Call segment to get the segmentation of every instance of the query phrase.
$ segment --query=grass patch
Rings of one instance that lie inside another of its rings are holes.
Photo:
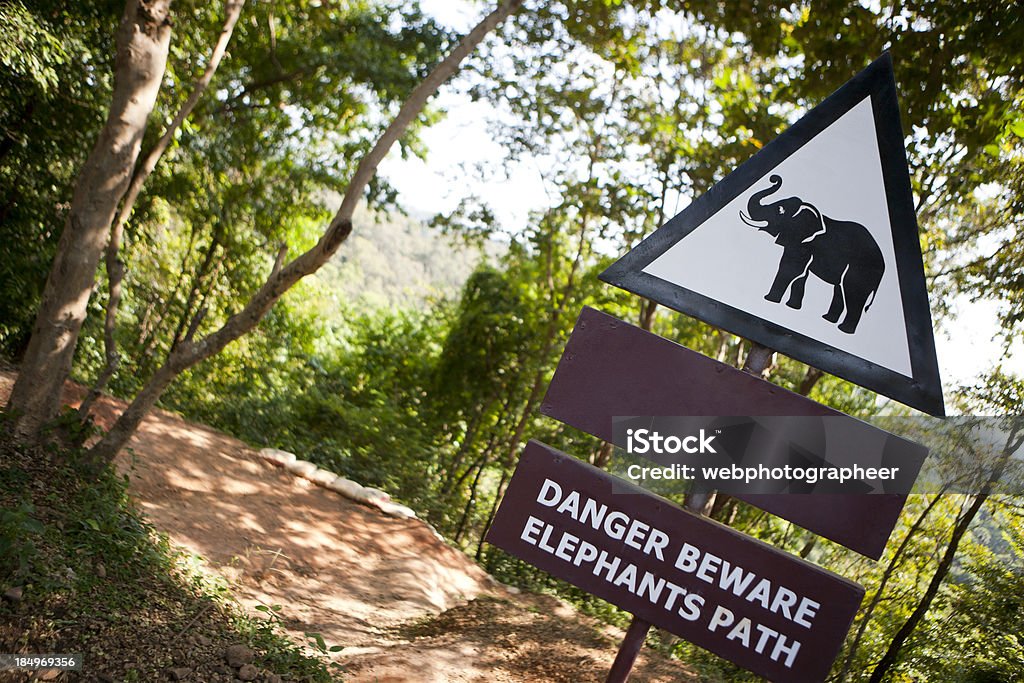
[[[127,480],[108,470],[95,479],[83,478],[79,451],[48,447],[26,447],[6,437],[0,423],[0,590],[6,593],[0,604],[0,653],[74,653],[83,655],[82,679],[106,681],[154,681],[181,678],[198,681],[233,681],[237,672],[224,661],[226,648],[239,643],[252,650],[258,681],[297,681],[324,682],[338,680],[326,657],[317,656],[285,637],[273,610],[268,607],[265,618],[248,617],[232,598],[227,584],[199,570],[197,559],[176,549],[143,518],[126,493]],[[314,642],[312,650],[327,653]]]

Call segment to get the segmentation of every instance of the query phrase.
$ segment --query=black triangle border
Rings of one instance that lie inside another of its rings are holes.
[[[886,52],[763,148],[599,275],[601,280],[697,318],[932,415],[944,417],[945,413],[917,223],[898,104],[892,57]],[[870,361],[643,272],[644,268],[804,145],[869,95],[871,102],[886,194],[911,359],[912,379]]]

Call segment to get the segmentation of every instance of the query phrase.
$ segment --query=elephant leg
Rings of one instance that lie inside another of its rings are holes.
[[[839,324],[839,329],[845,333],[849,334],[853,334],[856,330],[862,315],[869,296],[872,290],[865,286],[851,285],[847,282],[843,287],[845,294],[846,314],[841,324]]]
[[[792,283],[790,291],[790,295],[786,303],[787,306],[794,309],[800,309],[802,305],[806,284],[808,277],[808,270],[805,269],[802,275],[798,276]]]
[[[794,281],[805,276],[812,256],[804,250],[787,249],[783,255],[771,288],[764,298],[769,301],[780,304],[784,295]],[[802,299],[802,288],[800,295]]]
[[[842,285],[837,283],[834,287],[832,301],[828,311],[823,317],[827,321],[834,323],[838,322],[844,310],[844,297]]]

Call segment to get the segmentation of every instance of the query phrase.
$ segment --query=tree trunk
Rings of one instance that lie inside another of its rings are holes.
[[[475,561],[480,562],[483,554],[483,549],[487,533],[492,525],[494,517],[503,497],[505,486],[509,478],[510,473],[508,469],[504,469],[501,476],[495,497],[493,501],[483,530],[479,537],[476,550],[474,556]],[[493,570],[492,565],[485,568],[489,571]]]
[[[937,503],[941,500],[943,494],[939,492],[929,503],[921,514],[917,517],[891,558],[869,603],[864,609],[838,678],[841,683],[847,681],[857,652],[873,613],[881,601],[889,581],[902,562],[904,553],[913,537]]]
[[[641,299],[641,310],[639,320],[639,326],[644,330],[650,332],[652,331],[655,315],[658,305],[655,301],[647,299]]]
[[[482,474],[488,463],[486,459],[479,463],[470,491],[470,495],[465,506],[458,524],[454,539],[457,546],[460,543],[464,533],[469,516],[475,505],[479,484]]]
[[[448,500],[457,492],[476,468],[481,466],[481,462],[485,464],[489,463],[499,435],[495,432],[484,447],[481,453],[458,477],[451,485],[451,489],[446,493]]]
[[[925,592],[914,611],[894,636],[882,658],[872,672],[869,683],[880,683],[891,668],[895,665],[904,644],[927,613],[942,584],[951,568],[963,536],[987,498],[987,494],[977,496],[964,514],[958,519],[947,547]]]
[[[118,32],[113,95],[108,118],[92,151],[78,175],[69,213],[45,287],[29,345],[8,404],[8,411],[14,413],[13,431],[24,438],[36,438],[43,425],[58,413],[63,386],[69,375],[79,333],[84,320],[98,265],[116,210],[128,186],[139,152],[148,119],[153,109],[166,66],[171,30],[169,15],[171,0],[128,0]]]
[[[426,102],[458,69],[461,63],[483,39],[522,4],[523,0],[504,0],[471,31],[428,75],[413,91],[368,154],[361,159],[351,179],[338,211],[316,245],[285,266],[286,251],[282,249],[268,279],[239,312],[231,316],[222,327],[196,342],[187,340],[172,350],[163,366],[159,369],[110,430],[91,450],[92,459],[104,465],[109,464],[135,431],[145,414],[150,410],[173,379],[184,370],[218,353],[228,344],[252,330],[288,289],[326,263],[351,233],[353,214],[377,168],[395,142],[402,136],[425,106]]]
[[[488,401],[484,405],[479,407],[471,417],[461,443],[446,469],[442,483],[439,489],[441,495],[447,497],[455,491],[458,485],[454,483],[459,476],[458,470],[467,455],[475,442],[477,429],[492,402]]]
[[[607,441],[603,441],[593,459],[592,464],[599,469],[606,469],[610,463],[614,448],[614,444]]]
[[[117,314],[121,298],[121,287],[125,271],[125,266],[119,255],[124,228],[133,211],[142,187],[169,146],[179,128],[193,110],[215,74],[224,55],[245,0],[225,0],[225,20],[204,72],[195,84],[188,98],[156,144],[143,158],[132,177],[123,202],[111,229],[105,259],[109,285],[104,327],[105,364],[95,384],[78,411],[82,419],[87,417],[92,404],[100,395],[117,370],[119,363],[115,333]]]
[[[140,333],[136,344],[141,350],[138,354],[135,365],[135,371],[141,375],[147,375],[152,371],[150,361],[159,343],[159,332],[165,320],[169,315],[189,273],[187,270],[188,264],[194,252],[198,236],[198,229],[193,225],[190,231],[188,246],[184,251],[176,281],[169,294],[159,298],[163,301],[158,311],[140,324]]]
[[[183,310],[173,335],[170,348],[174,349],[183,339],[185,332],[194,316],[193,310],[203,288],[204,281],[214,266],[216,253],[220,247],[221,231],[219,225],[214,231],[203,259],[198,269],[193,275],[192,284],[186,299]]]

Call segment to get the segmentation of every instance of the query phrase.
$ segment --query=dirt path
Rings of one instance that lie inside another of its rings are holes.
[[[297,640],[304,641],[303,632],[320,632],[328,645],[345,645],[338,659],[350,670],[346,680],[386,682],[505,681],[602,681],[622,634],[578,613],[551,597],[513,594],[497,584],[465,555],[438,540],[424,522],[387,517],[269,464],[243,442],[202,425],[191,424],[164,410],[149,415],[116,465],[130,476],[130,491],[154,524],[177,544],[203,558],[208,568],[229,580],[238,601],[250,610],[259,605],[280,605],[286,627]],[[635,678],[642,681],[694,680],[679,663],[644,654]],[[100,423],[107,427],[124,405],[107,397],[96,405]],[[13,381],[13,374],[0,372],[0,402],[5,402]],[[67,391],[67,400],[76,404],[82,390],[74,386]]]

